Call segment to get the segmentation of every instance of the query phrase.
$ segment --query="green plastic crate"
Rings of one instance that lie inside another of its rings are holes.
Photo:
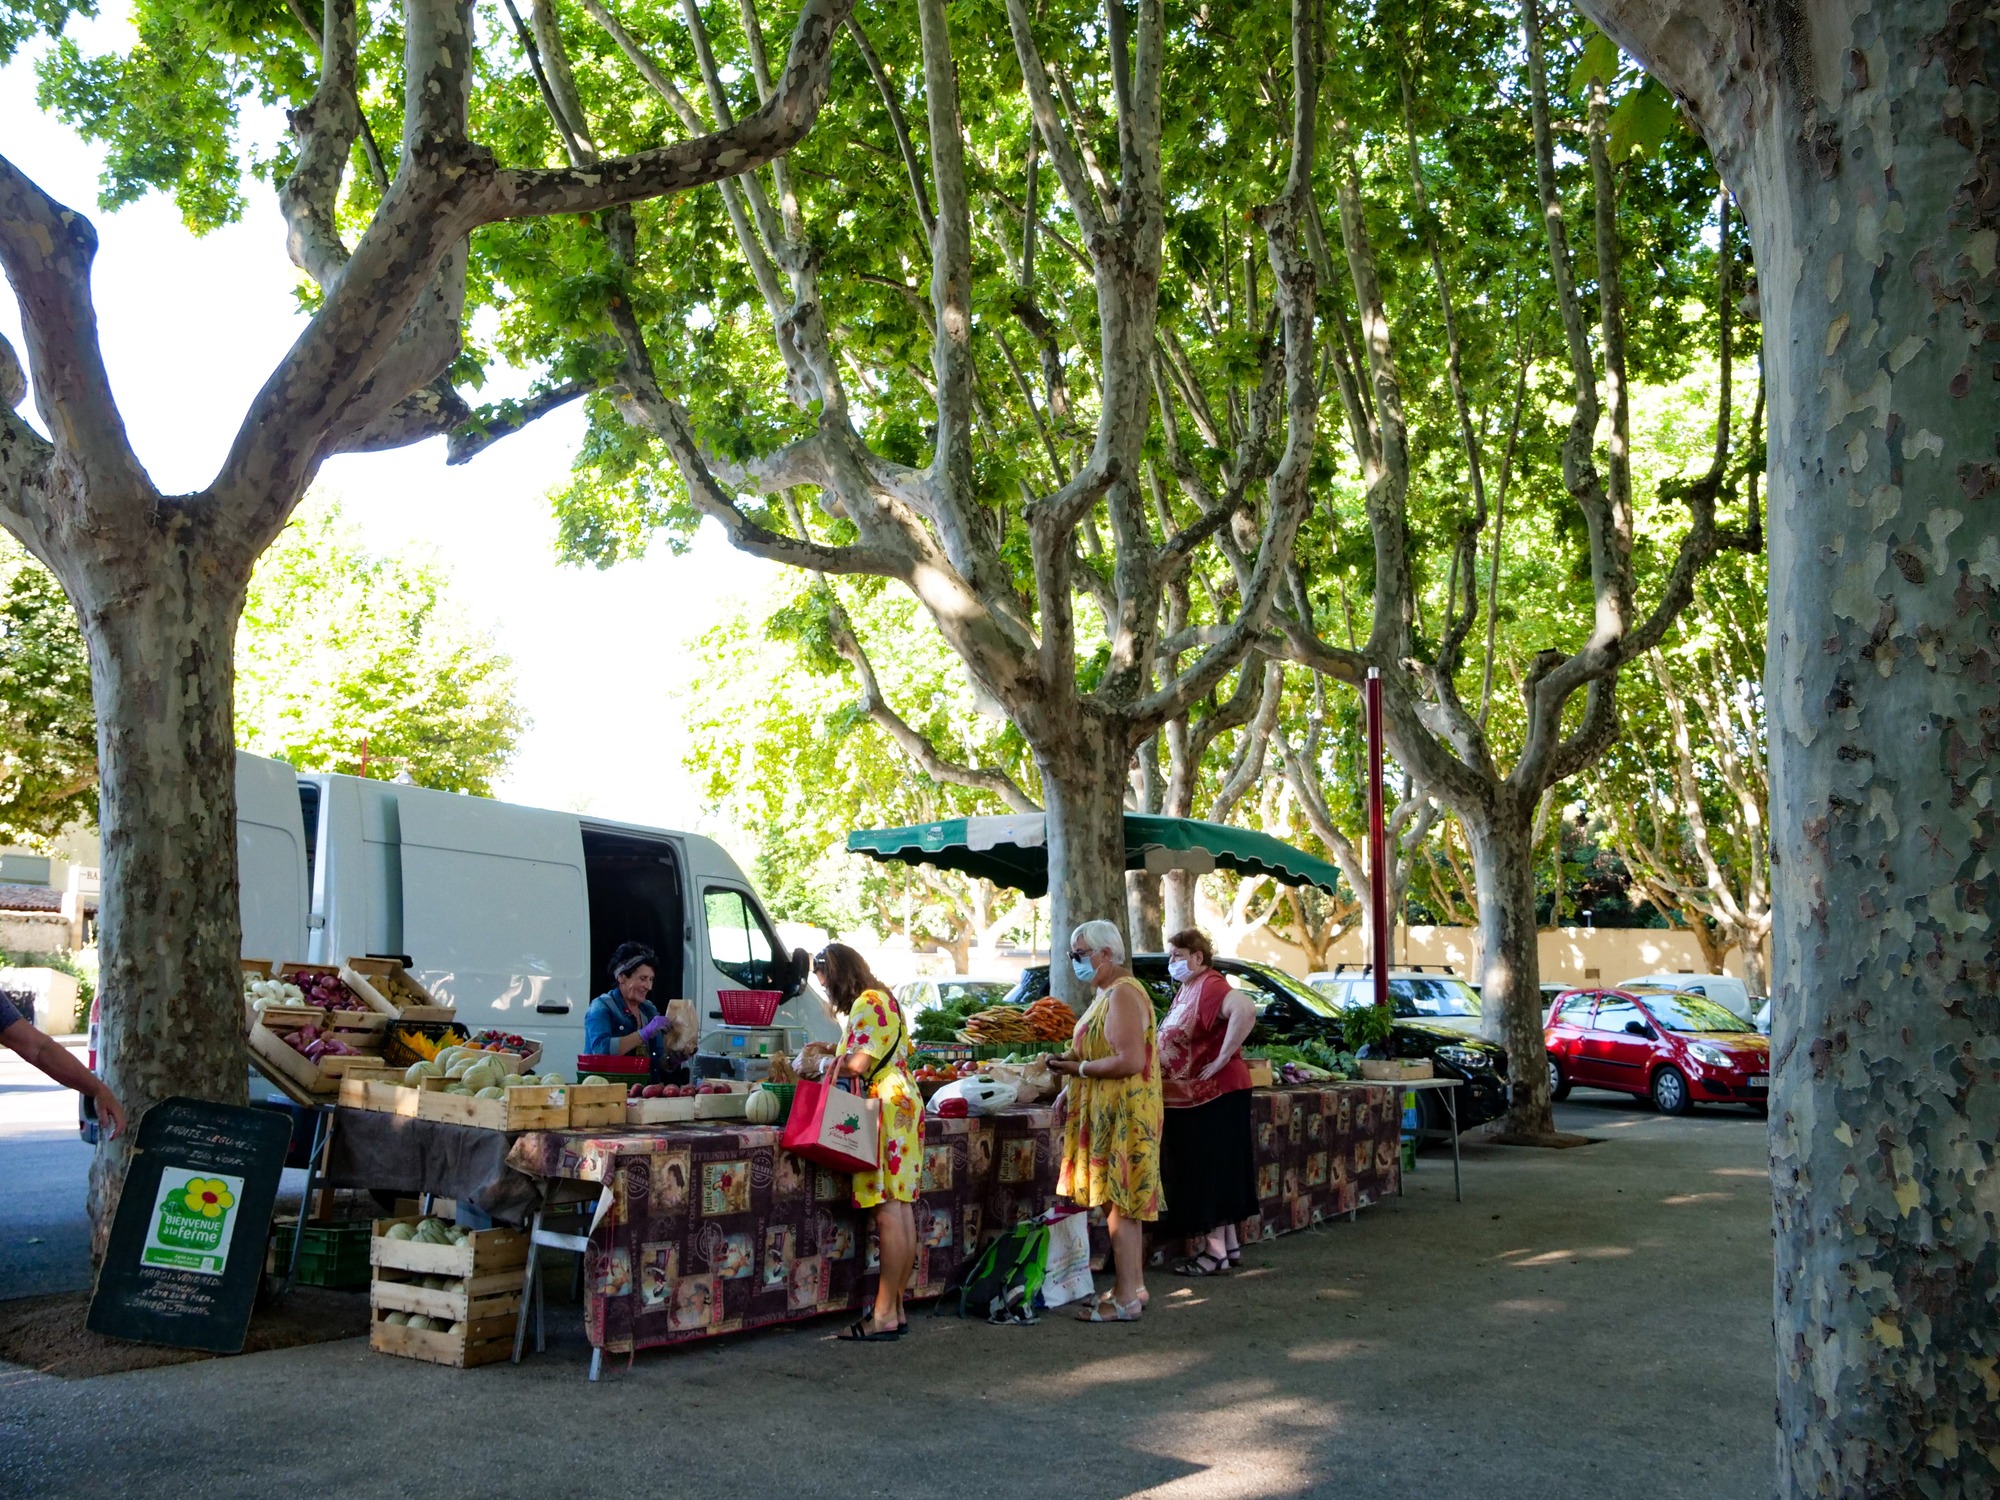
[[[298,1283],[334,1289],[366,1285],[371,1277],[370,1252],[372,1226],[369,1220],[307,1225],[299,1254]],[[295,1226],[289,1221],[277,1221],[273,1227],[271,1271],[283,1277],[290,1262]]]

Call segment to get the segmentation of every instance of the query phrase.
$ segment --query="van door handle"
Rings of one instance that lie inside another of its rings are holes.
[[[538,1003],[536,1007],[537,1013],[544,1014],[565,1014],[570,1013],[573,1004],[566,999],[560,1003]]]

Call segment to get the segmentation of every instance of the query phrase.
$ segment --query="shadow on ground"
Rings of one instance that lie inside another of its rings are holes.
[[[1597,1145],[1561,1153],[1468,1145],[1465,1203],[1453,1203],[1449,1157],[1427,1154],[1407,1196],[1335,1225],[1252,1249],[1244,1274],[1202,1282],[1155,1276],[1152,1309],[1138,1326],[1085,1327],[1057,1314],[1033,1328],[990,1328],[916,1313],[911,1337],[890,1346],[835,1345],[833,1321],[608,1362],[604,1382],[590,1387],[573,1309],[550,1308],[564,1335],[527,1364],[460,1372],[372,1355],[359,1340],[72,1383],[0,1368],[0,1494],[262,1496],[309,1486],[316,1497],[664,1493],[701,1496],[1146,1497],[1598,1497],[1642,1487],[1650,1500],[1719,1500],[1768,1494],[1772,1411],[1769,1211],[1762,1123],[1735,1111],[1670,1120],[1608,1096],[1581,1095],[1558,1111],[1561,1128],[1600,1137]]]

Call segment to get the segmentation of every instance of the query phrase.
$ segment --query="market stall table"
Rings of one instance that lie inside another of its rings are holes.
[[[527,1132],[515,1139],[506,1161],[550,1196],[557,1181],[597,1183],[601,1194],[585,1254],[585,1324],[595,1354],[622,1353],[859,1308],[872,1294],[877,1261],[870,1216],[849,1206],[847,1177],[823,1171],[780,1149],[777,1128],[731,1124]],[[1260,1216],[1242,1226],[1244,1239],[1273,1238],[1365,1207],[1400,1187],[1400,1111],[1396,1085],[1254,1090],[1253,1125]],[[1060,1163],[1060,1128],[1054,1108],[1039,1105],[958,1121],[927,1116],[917,1218],[919,1251],[912,1297],[935,1297],[988,1235],[1051,1207]]]

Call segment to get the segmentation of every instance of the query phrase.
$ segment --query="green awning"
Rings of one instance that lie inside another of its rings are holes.
[[[906,827],[854,831],[848,836],[847,849],[886,862],[925,863],[962,872],[1040,897],[1048,888],[1046,821],[1042,813],[953,819]],[[1125,818],[1125,869],[1162,873],[1173,868],[1205,873],[1219,868],[1274,878],[1282,883],[1336,889],[1342,877],[1337,867],[1263,833],[1196,820],[1129,814]]]

